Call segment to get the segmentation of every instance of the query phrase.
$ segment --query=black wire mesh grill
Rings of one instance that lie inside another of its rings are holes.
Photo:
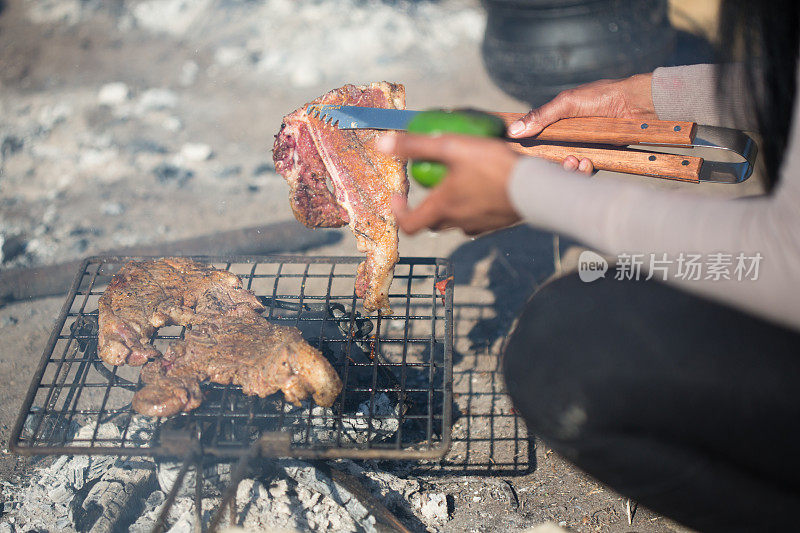
[[[150,258],[96,257],[85,260],[62,309],[11,434],[10,448],[20,454],[56,454],[183,455],[188,437],[200,446],[203,453],[223,457],[243,456],[253,442],[275,435],[275,446],[263,454],[312,458],[334,457],[404,459],[443,457],[449,447],[452,398],[452,282],[452,267],[446,260],[430,258],[404,258],[398,263],[389,293],[393,315],[361,316],[362,301],[353,293],[358,257],[247,256],[239,257],[197,257],[193,259],[236,273],[267,307],[264,317],[278,324],[298,327],[307,341],[322,351],[337,371],[345,386],[332,408],[321,408],[308,399],[300,407],[287,403],[280,392],[263,399],[243,394],[239,386],[204,383],[205,400],[198,409],[165,419],[137,415],[129,406],[134,392],[141,386],[138,367],[105,365],[97,356],[97,301],[115,272],[129,260]],[[154,335],[153,343],[163,351],[169,342],[183,337],[184,327],[164,327]]]

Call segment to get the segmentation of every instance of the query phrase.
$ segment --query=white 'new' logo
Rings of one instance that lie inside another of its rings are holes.
[[[579,257],[578,268],[578,272],[580,279],[584,282],[591,282],[605,276],[608,269],[608,264],[605,258],[594,252],[586,250],[581,253]]]

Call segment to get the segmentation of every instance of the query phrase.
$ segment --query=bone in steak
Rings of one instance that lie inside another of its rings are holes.
[[[283,389],[286,400],[297,404],[311,394],[318,405],[330,407],[342,389],[342,383],[334,369],[321,353],[306,342],[297,328],[272,324],[257,313],[245,307],[230,308],[223,314],[195,315],[195,323],[186,331],[184,339],[172,343],[163,358],[148,363],[142,370],[142,378],[146,385],[134,394],[133,409],[142,414],[152,416],[166,416],[197,408],[202,400],[199,382],[207,379],[216,383],[241,385],[243,393],[263,397]]]
[[[376,130],[341,130],[307,114],[307,106],[313,104],[335,104],[397,109],[405,109],[405,91],[403,85],[381,82],[363,86],[346,85],[330,92],[284,117],[273,151],[274,167],[290,184],[290,204],[297,220],[310,227],[338,227],[348,223],[356,237],[359,251],[366,252],[366,260],[359,265],[356,281],[356,293],[364,299],[364,308],[368,311],[381,310],[391,314],[388,295],[395,265],[399,258],[397,224],[389,203],[393,194],[407,196],[408,190],[405,162],[377,151],[373,146],[379,136],[393,134]],[[328,179],[332,183],[333,193],[327,186]]]
[[[150,338],[158,328],[167,325],[189,325],[197,312],[208,314],[223,312],[229,308],[243,307],[259,311],[265,309],[252,292],[242,288],[241,281],[235,274],[182,258],[168,258],[154,261],[130,261],[119,270],[99,300],[99,327],[98,354],[101,359],[112,365],[143,365],[148,359],[161,356],[160,352],[150,343]]]

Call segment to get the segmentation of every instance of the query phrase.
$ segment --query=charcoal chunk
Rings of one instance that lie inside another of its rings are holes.
[[[153,173],[159,183],[173,183],[180,187],[184,186],[188,181],[194,177],[193,171],[168,163],[162,163],[153,169]]]
[[[275,168],[273,163],[264,162],[259,164],[254,168],[253,172],[253,176],[257,177],[266,174],[275,172]]]
[[[15,135],[7,135],[3,140],[0,146],[0,152],[4,158],[17,153],[23,148],[24,144],[23,139]]]
[[[3,263],[7,263],[25,252],[28,244],[26,239],[21,236],[14,236],[12,237],[7,237],[2,243],[2,254],[0,254]]]

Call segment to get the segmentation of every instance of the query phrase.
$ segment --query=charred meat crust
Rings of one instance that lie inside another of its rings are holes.
[[[296,328],[272,324],[251,309],[230,309],[226,314],[202,317],[187,331],[183,340],[172,343],[164,358],[147,364],[141,373],[146,385],[135,394],[133,404],[135,411],[150,416],[167,416],[196,408],[199,404],[197,397],[200,381],[207,379],[215,383],[241,385],[243,393],[265,397],[282,389],[287,401],[296,404],[311,395],[318,405],[330,407],[340,392],[343,385],[335,370],[320,352],[308,344]]]
[[[198,302],[205,302],[206,308],[213,303],[219,311],[241,306],[258,311],[265,309],[252,292],[242,288],[240,279],[234,274],[182,258],[168,258],[152,261],[130,261],[119,270],[99,300],[99,325],[98,356],[107,363],[114,365],[128,364],[138,366],[162,354],[150,344],[150,339],[158,328],[168,325],[190,325],[197,310]]]
[[[140,374],[145,386],[135,393],[132,403],[134,410],[145,415],[161,417],[195,409],[202,403],[201,380],[240,385],[244,393],[264,397],[282,389],[288,402],[297,403],[311,395],[319,405],[330,406],[341,391],[341,381],[329,362],[303,339],[298,329],[271,324],[259,314],[265,308],[252,292],[242,288],[241,281],[235,274],[181,258],[171,258],[152,261],[130,261],[115,275],[99,301],[99,355],[106,363],[144,365]],[[169,324],[188,326],[183,340],[172,343],[164,356],[149,342],[157,328]]]
[[[313,141],[305,124],[298,124],[285,133],[277,136],[273,151],[273,157],[276,170],[283,175],[288,174],[296,175],[295,184],[290,191],[290,205],[297,220],[309,227],[340,227],[349,223],[349,217],[346,210],[338,204],[334,195],[328,187],[330,177],[322,161],[313,146]],[[285,122],[281,127],[282,133],[286,128]]]
[[[374,143],[378,136],[388,134],[374,130],[340,130],[308,115],[305,111],[310,104],[338,104],[401,109],[405,109],[405,93],[402,85],[382,82],[361,86],[347,85],[331,91],[284,117],[273,151],[275,168],[290,184],[290,204],[297,220],[310,227],[331,227],[348,223],[356,237],[359,250],[366,253],[366,260],[359,266],[356,283],[356,293],[364,299],[364,310],[391,312],[387,296],[395,265],[399,258],[397,225],[388,203],[393,195],[407,196],[408,186],[404,162],[374,150]]]

